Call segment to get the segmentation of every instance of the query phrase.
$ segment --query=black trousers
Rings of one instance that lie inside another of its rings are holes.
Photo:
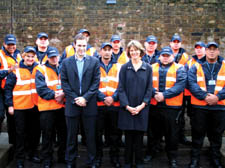
[[[184,96],[183,100],[182,113],[180,114],[179,121],[180,127],[179,136],[179,140],[182,141],[185,137],[185,113],[187,113],[187,114],[190,118],[191,120],[191,116],[193,112],[192,111],[192,107],[190,98],[192,97],[188,96]]]
[[[205,136],[207,135],[210,142],[210,147],[211,155],[212,159],[220,159],[221,155],[220,150],[222,143],[222,135],[224,131],[225,127],[225,111],[223,110],[210,110],[197,108],[193,108],[192,123],[191,121],[192,131],[192,158],[199,159],[201,150]]]
[[[16,139],[15,156],[18,162],[23,162],[25,158],[25,151],[28,152],[28,155],[32,156],[37,154],[37,148],[39,144],[40,134],[39,113],[36,107],[35,108],[24,110],[16,110],[14,111],[14,115],[16,131]]]
[[[155,145],[161,138],[163,133],[165,137],[166,150],[167,154],[169,160],[178,158],[177,157],[177,155],[179,136],[179,130],[180,126],[178,122],[178,118],[177,118],[180,111],[179,109],[165,108],[160,108],[156,106],[155,105],[154,109],[151,114],[152,118],[149,122],[151,123],[152,136],[154,137],[154,140],[157,141],[150,144]],[[148,148],[153,149],[154,149],[155,146],[151,146]]]
[[[16,134],[15,121],[14,116],[10,115],[8,112],[8,106],[5,106],[6,111],[7,123],[8,140],[9,144],[11,144],[15,145],[16,141]]]
[[[64,108],[61,108],[61,109],[45,111],[41,111],[40,114],[40,122],[42,133],[42,144],[41,155],[43,160],[46,161],[52,161],[53,147],[53,135],[55,127],[56,125],[56,130],[58,135],[59,141],[58,158],[64,158],[65,156],[66,143],[66,139],[67,135],[65,118],[64,113]]]
[[[67,117],[66,115],[67,134],[67,142],[65,160],[70,164],[76,164],[77,148],[77,138],[78,128],[80,121],[80,116],[72,117]],[[94,162],[96,155],[96,134],[95,136],[96,130],[96,116],[87,116],[81,115],[82,119],[85,133],[87,146],[87,151],[88,155],[87,162],[88,165],[95,164],[92,162]]]
[[[143,154],[142,150],[143,144],[143,137],[144,133],[143,131],[131,130],[125,130],[125,152],[124,156],[125,160],[125,164],[126,164],[132,165],[134,160],[135,162],[135,164],[138,165],[143,163]],[[134,158],[135,156],[135,160]]]
[[[117,126],[118,118],[118,113],[119,107],[110,106],[110,107],[105,106],[101,106],[99,107],[98,108],[97,125],[96,136],[97,154],[98,155],[96,156],[101,158],[103,155],[103,144],[102,137],[105,131],[106,125],[109,126],[109,136],[108,134],[110,145],[110,156],[111,158],[114,157],[118,158],[119,156],[119,147],[118,145],[121,137],[119,136],[121,135],[120,131]]]
[[[157,136],[154,136],[153,130],[152,130],[157,119],[158,118],[157,113],[154,112],[154,106],[151,106],[149,109],[149,118],[147,134],[147,144],[146,155],[150,155],[153,156],[155,155],[157,150],[158,150],[158,146],[160,145],[161,140],[163,136],[163,132],[160,132],[160,129],[157,133]],[[162,129],[161,131],[163,131]]]

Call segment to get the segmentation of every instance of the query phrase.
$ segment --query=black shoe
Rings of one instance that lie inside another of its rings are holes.
[[[24,168],[24,164],[22,163],[17,163],[16,166],[16,168]]]
[[[34,163],[41,163],[41,159],[37,156],[28,156],[28,160]]]
[[[191,146],[192,144],[193,143],[189,140],[188,140],[185,136],[181,138],[180,139],[179,143],[187,146]]]
[[[199,163],[198,159],[192,159],[188,166],[190,168],[199,168]]]
[[[223,168],[223,167],[220,160],[218,159],[213,159],[212,162],[212,166],[215,168]]]
[[[169,167],[172,168],[178,168],[177,161],[174,159],[173,159],[169,161]]]
[[[153,157],[150,155],[146,155],[143,160],[144,163],[148,163],[152,161]]]

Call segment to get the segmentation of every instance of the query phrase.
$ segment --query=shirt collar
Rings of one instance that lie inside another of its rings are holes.
[[[79,60],[76,54],[75,55],[75,60],[78,61],[84,61],[86,58],[86,53],[84,56],[82,59],[83,60]]]

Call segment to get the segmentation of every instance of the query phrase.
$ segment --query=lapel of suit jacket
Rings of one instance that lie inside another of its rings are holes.
[[[88,56],[87,55],[85,59],[86,59],[84,62],[83,71],[82,76],[83,76],[87,69],[90,63],[90,57]]]
[[[78,76],[78,71],[76,61],[74,56],[71,56],[74,58],[71,58],[71,59],[70,63],[71,61],[70,65],[71,67],[74,71],[77,76]]]

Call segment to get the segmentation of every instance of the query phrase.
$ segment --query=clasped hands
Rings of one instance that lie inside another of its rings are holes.
[[[208,92],[206,98],[205,96],[205,101],[206,101],[208,105],[216,105],[219,100],[219,99],[216,95],[209,93]]]
[[[126,108],[131,114],[131,115],[135,115],[139,114],[141,110],[145,107],[145,103],[142,103],[142,104],[135,107],[132,107],[127,105]]]
[[[74,101],[78,106],[85,107],[86,105],[86,101],[84,97],[78,97],[74,99]]]
[[[104,98],[104,104],[107,106],[111,106],[112,105],[114,101],[112,97],[110,96],[108,96]]]
[[[162,92],[156,92],[154,97],[157,102],[163,102],[164,100],[164,96]]]

